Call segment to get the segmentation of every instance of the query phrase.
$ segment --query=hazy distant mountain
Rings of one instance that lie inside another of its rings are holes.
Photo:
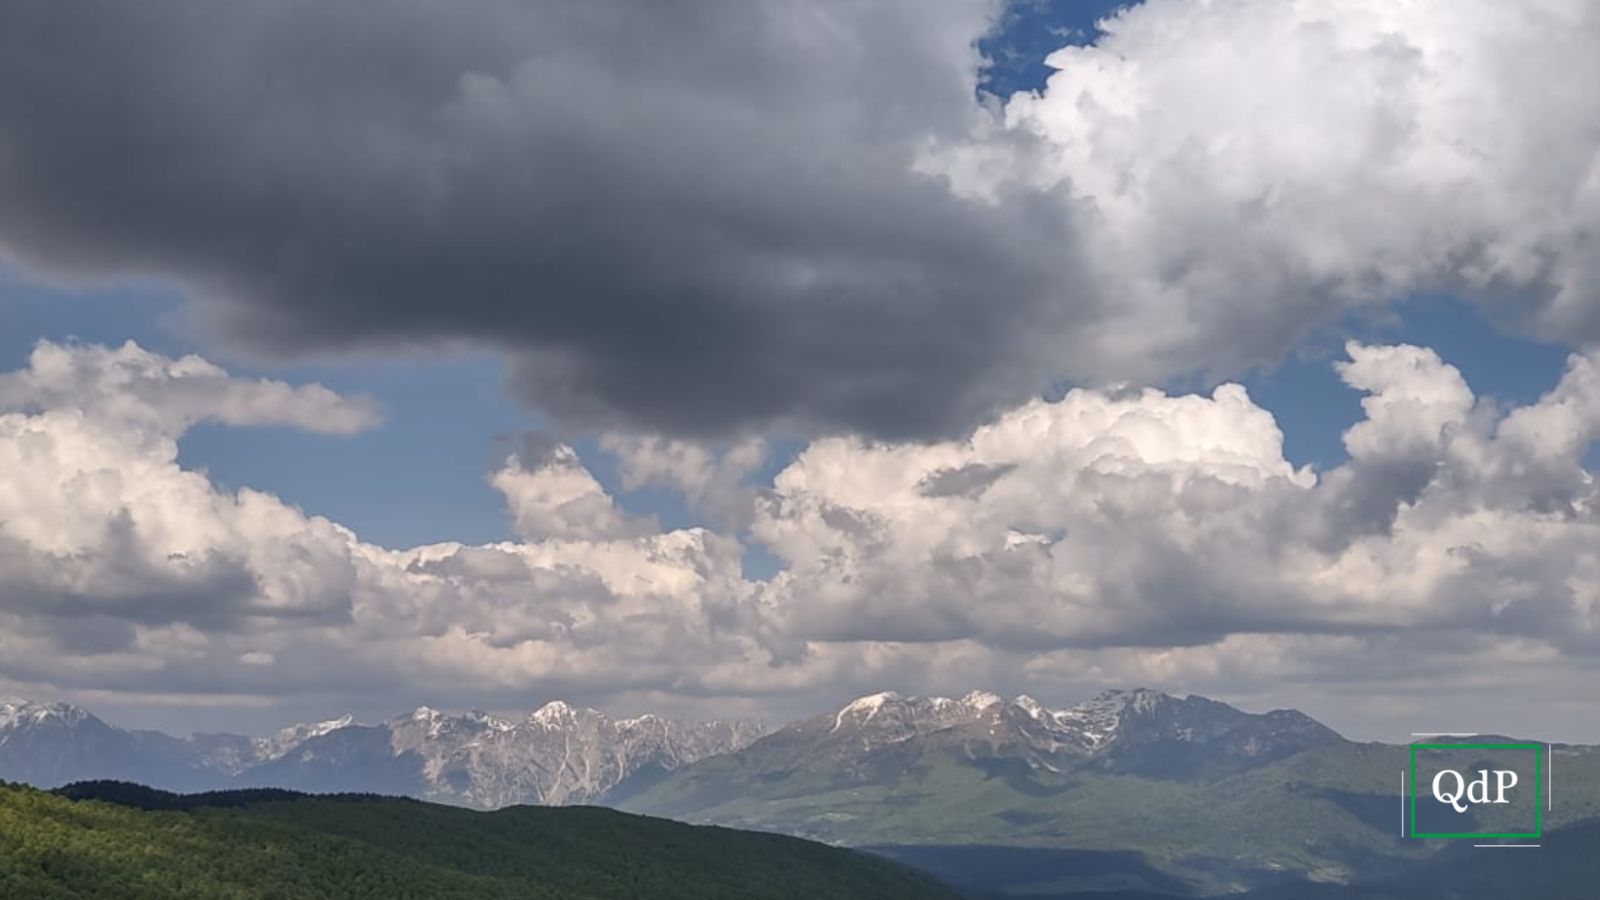
[[[610,791],[626,794],[687,763],[741,748],[762,734],[761,725],[751,722],[687,722],[651,716],[614,720],[597,711],[551,702],[525,718],[511,719],[474,711],[454,716],[425,707],[376,725],[359,725],[349,717],[290,727],[265,737],[202,733],[182,740],[155,732],[119,730],[74,705],[20,701],[0,701],[0,778],[51,787],[78,780],[116,778],[179,790],[242,786],[271,786],[318,792],[361,791],[413,796],[484,808],[521,804],[595,803]]]
[[[48,703],[14,699],[0,699],[0,778],[48,787],[91,778],[123,778],[157,782],[181,790],[196,790],[216,785],[218,777],[197,757],[188,743],[154,731],[132,731],[115,728],[79,707],[63,703]]]
[[[278,756],[239,773],[242,783],[310,790],[362,790],[409,795],[483,808],[522,804],[558,805],[599,802],[611,791],[629,792],[632,779],[648,782],[689,762],[739,749],[762,734],[761,725],[749,722],[684,722],[649,715],[621,720],[556,701],[519,720],[495,716],[478,711],[453,716],[425,707],[375,726],[346,725],[304,737]]]

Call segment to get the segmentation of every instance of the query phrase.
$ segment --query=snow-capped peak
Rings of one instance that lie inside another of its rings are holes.
[[[961,701],[965,706],[975,710],[981,711],[993,706],[1002,704],[1006,701],[999,695],[989,691],[975,690],[968,693]]]
[[[1137,688],[1129,690],[1106,690],[1078,708],[1089,707],[1111,707],[1119,709],[1127,709],[1140,713],[1151,712],[1166,702],[1176,699],[1167,694],[1147,688]]]
[[[575,718],[577,712],[574,707],[562,700],[554,700],[545,704],[530,715],[530,720],[539,724],[549,726],[557,725],[570,721]]]
[[[895,741],[988,720],[995,712],[1013,710],[1037,723],[1045,731],[1035,737],[1052,742],[1054,747],[1075,747],[1084,752],[1096,752],[1112,743],[1123,730],[1124,719],[1132,715],[1143,716],[1158,712],[1175,699],[1158,691],[1142,689],[1105,691],[1090,700],[1065,709],[1050,709],[1030,696],[1020,695],[1010,700],[992,691],[974,690],[957,699],[934,696],[905,696],[889,690],[854,699],[834,714],[829,733],[848,728],[873,728],[872,742]]]
[[[68,703],[58,701],[50,702],[33,701],[21,698],[0,698],[0,727],[36,725],[53,720],[68,725],[75,725],[89,718],[90,714],[81,708]]]
[[[1149,714],[1174,699],[1167,694],[1144,688],[1129,690],[1107,690],[1086,701],[1066,709],[1048,712],[1050,719],[1058,725],[1079,733],[1087,746],[1092,750],[1107,744],[1121,731],[1124,717],[1129,714]]]
[[[354,717],[348,713],[337,718],[310,724],[293,725],[281,729],[272,736],[254,739],[259,757],[263,759],[277,759],[305,741],[326,735],[354,724]]]
[[[354,723],[354,718],[352,714],[347,713],[334,719],[323,721],[310,726],[307,731],[307,736],[320,736],[348,727]]]
[[[876,733],[872,740],[900,740],[973,721],[1007,705],[1005,697],[989,691],[973,690],[960,699],[938,696],[906,696],[893,691],[885,691],[860,697],[845,705],[834,714],[830,733],[839,731],[847,726],[859,728],[871,725]]]
[[[833,730],[838,731],[848,716],[863,715],[862,722],[869,721],[880,712],[886,704],[897,702],[903,699],[900,694],[892,691],[884,691],[855,699],[838,711],[835,716]]]
[[[850,702],[839,712],[843,713],[860,712],[874,713],[880,710],[884,704],[903,699],[901,695],[893,691],[886,691],[860,697]]]

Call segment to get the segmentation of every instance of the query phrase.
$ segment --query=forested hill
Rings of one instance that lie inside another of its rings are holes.
[[[230,900],[323,898],[576,900],[826,898],[953,900],[958,895],[919,873],[866,854],[776,835],[694,826],[596,808],[517,807],[486,813],[399,799],[364,796],[314,797],[283,792],[233,792],[185,797],[120,783],[80,784],[57,794],[0,782],[0,899],[96,898]]]

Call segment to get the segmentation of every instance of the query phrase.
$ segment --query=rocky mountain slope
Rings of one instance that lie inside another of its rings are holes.
[[[1011,700],[980,690],[962,698],[906,697],[890,692],[861,697],[836,711],[791,723],[726,759],[716,759],[686,770],[636,800],[635,807],[677,814],[694,813],[717,803],[789,790],[783,785],[795,778],[812,787],[843,788],[895,780],[939,760],[967,764],[994,774],[1093,772],[1188,780],[1238,773],[1308,750],[1344,742],[1338,734],[1298,712],[1282,710],[1255,716],[1201,697],[1178,698],[1150,690],[1110,691],[1087,702],[1054,710],[1025,695]]]
[[[993,693],[976,691],[960,699],[906,697],[890,692],[859,698],[836,712],[793,723],[765,740],[760,751],[790,747],[806,760],[834,759],[845,772],[911,745],[919,753],[940,749],[971,760],[1011,760],[1033,769],[1060,771],[1087,766],[1105,771],[1179,778],[1235,772],[1342,739],[1335,732],[1296,711],[1280,710],[1256,716],[1201,697],[1180,698],[1144,689],[1106,692],[1089,701],[1062,709],[1050,709],[1025,694],[1009,701]]]
[[[264,737],[200,733],[182,741],[159,733],[118,729],[71,704],[0,701],[0,778],[49,787],[79,780],[117,778],[178,790],[214,789],[232,786],[266,786],[315,791],[361,791],[405,795],[482,808],[524,804],[558,805],[598,802],[610,792],[626,794],[689,762],[741,748],[762,734],[761,725],[750,722],[688,722],[652,716],[615,720],[597,711],[552,701],[526,717],[507,718],[476,711],[453,715],[425,707],[375,725],[357,724],[349,717],[290,727]]]
[[[652,716],[622,719],[555,701],[518,720],[474,711],[455,716],[425,707],[375,726],[346,725],[301,739],[285,752],[240,772],[241,783],[318,790],[366,790],[407,795],[487,809],[517,804],[559,805],[601,802],[611,791],[631,791],[635,779],[647,783],[685,764],[741,748],[762,734],[759,724],[747,722],[688,722]]]

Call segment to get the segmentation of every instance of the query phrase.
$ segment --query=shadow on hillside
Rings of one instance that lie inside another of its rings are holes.
[[[976,897],[1021,896],[1043,899],[1057,894],[1073,896],[1074,900],[1156,900],[1193,895],[1196,887],[1183,879],[1152,867],[1138,851],[1100,851],[979,845],[880,845],[861,848],[923,870]]]

